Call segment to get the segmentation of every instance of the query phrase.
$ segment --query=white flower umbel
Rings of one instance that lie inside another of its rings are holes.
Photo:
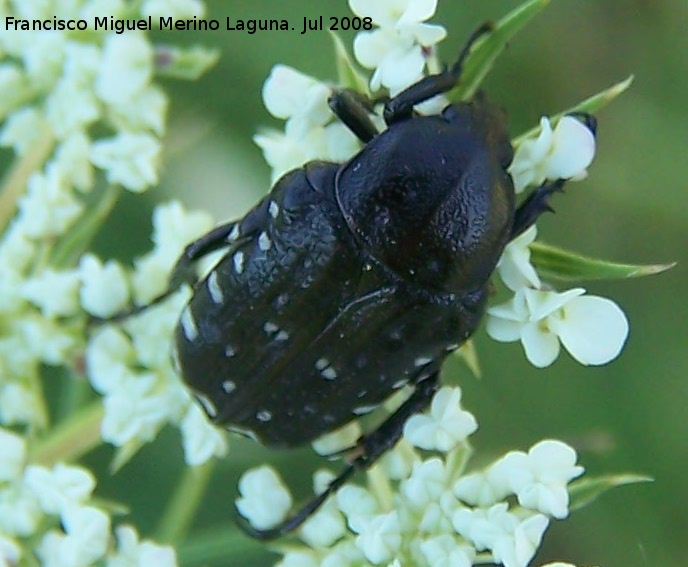
[[[521,341],[529,362],[538,367],[548,367],[558,356],[561,342],[574,359],[584,365],[603,365],[618,356],[627,338],[629,328],[626,316],[616,303],[608,299],[595,296],[584,296],[585,289],[577,288],[561,293],[551,291],[522,288],[508,302],[489,308],[487,314],[487,331],[493,339],[504,342]]]
[[[392,96],[418,80],[422,75],[429,55],[436,44],[446,37],[446,30],[442,26],[423,23],[434,15],[438,0],[382,0],[375,2],[367,2],[363,0],[349,0],[350,9],[360,17],[369,17],[380,29],[359,32],[354,41],[354,53],[359,62],[365,67],[374,70],[370,81],[371,89],[375,91],[382,87],[388,88]]]
[[[568,483],[583,472],[576,463],[576,452],[562,442],[549,440],[535,444],[528,453],[513,451],[498,459],[485,469],[466,473],[469,451],[464,434],[458,444],[453,440],[440,448],[436,446],[437,433],[430,431],[430,455],[402,440],[384,458],[414,463],[411,467],[397,467],[402,476],[393,479],[386,473],[387,465],[382,461],[369,470],[367,487],[346,484],[312,516],[297,533],[302,544],[285,546],[280,567],[300,565],[415,565],[422,567],[440,565],[464,567],[492,561],[510,567],[527,567],[536,552],[551,518],[564,518],[568,510]],[[274,472],[265,467],[250,474],[250,482],[242,479],[239,509],[255,526],[254,515],[268,525],[276,525],[287,512],[291,499]],[[453,416],[459,407],[460,393],[459,388],[442,388],[435,396],[430,409],[421,416],[434,424],[445,423],[441,416]],[[328,470],[316,476],[315,493],[320,493],[334,476]]]
[[[539,185],[545,181],[558,179],[579,180],[587,177],[587,170],[594,156],[596,146],[595,137],[591,130],[572,116],[564,116],[559,120],[553,131],[549,118],[543,117],[540,122],[540,132],[536,139],[530,138],[522,141],[516,149],[509,171],[513,179],[516,192],[521,192],[525,187]]]

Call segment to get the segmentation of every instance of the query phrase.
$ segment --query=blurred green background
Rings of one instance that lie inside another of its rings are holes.
[[[514,135],[535,124],[542,114],[556,112],[634,73],[633,88],[599,114],[598,154],[587,181],[570,185],[566,194],[555,198],[556,215],[546,215],[538,225],[543,240],[595,256],[636,263],[679,261],[671,272],[639,280],[588,284],[590,292],[614,298],[625,310],[631,322],[631,336],[620,358],[602,369],[581,367],[564,354],[552,367],[540,371],[527,363],[519,344],[495,344],[481,329],[476,338],[484,378],[477,382],[457,360],[445,367],[445,377],[462,383],[465,406],[477,415],[481,428],[472,441],[478,452],[489,455],[515,448],[525,449],[541,438],[555,437],[573,444],[590,474],[633,471],[654,477],[654,483],[618,488],[564,522],[553,522],[534,566],[556,558],[582,565],[632,567],[688,565],[688,359],[686,351],[688,164],[688,3],[684,0],[556,0],[511,43],[484,86],[490,97],[508,110]],[[216,221],[241,215],[269,189],[269,171],[251,137],[259,126],[277,125],[263,108],[261,86],[274,63],[286,63],[321,79],[335,79],[331,42],[326,32],[261,32],[251,35],[239,32],[180,33],[171,39],[169,32],[160,39],[185,43],[199,42],[222,50],[219,65],[195,83],[168,82],[173,101],[161,187],[145,197],[150,205],[173,196],[188,205],[216,212]],[[271,565],[276,560],[259,544],[244,538],[231,521],[237,476],[247,467],[269,461],[280,469],[296,490],[307,491],[306,472],[320,464],[310,451],[271,453],[248,441],[235,440],[228,458],[217,466],[191,535],[222,534],[231,552],[216,565]],[[146,448],[122,471],[100,485],[100,495],[131,502],[133,518],[144,534],[153,532],[182,466],[177,434],[166,430],[155,444]],[[211,18],[295,18],[348,14],[345,0],[284,1],[207,1]],[[481,21],[499,18],[519,3],[513,0],[441,0],[434,22],[444,24],[450,35],[441,45],[442,58],[451,61],[469,32]],[[112,228],[126,221],[132,254],[148,248],[149,212],[138,197],[128,197],[114,213]],[[111,450],[100,450],[90,457],[93,463],[111,458]],[[150,493],[150,478],[159,478],[160,492]],[[353,34],[343,36],[349,46]]]

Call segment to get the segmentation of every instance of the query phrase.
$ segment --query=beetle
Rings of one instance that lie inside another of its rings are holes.
[[[410,384],[413,393],[380,426],[359,438],[347,465],[323,492],[278,526],[264,531],[246,527],[253,536],[272,539],[300,525],[356,471],[366,468],[399,440],[406,419],[427,407],[438,386],[439,371],[445,358],[474,333],[485,311],[489,279],[507,243],[528,228],[549,207],[548,198],[563,187],[563,179],[541,185],[516,207],[513,182],[507,170],[514,156],[503,112],[480,94],[471,101],[449,104],[439,115],[419,116],[413,106],[451,89],[460,81],[463,64],[476,41],[492,29],[485,23],[470,36],[453,67],[424,78],[385,102],[383,115],[387,128],[379,133],[370,117],[372,102],[349,90],[334,90],[328,102],[333,112],[365,145],[347,163],[311,162],[282,176],[270,191],[243,219],[221,225],[187,246],[173,270],[168,290],[152,303],[162,300],[185,282],[193,284],[193,295],[182,313],[175,334],[175,357],[179,372],[215,424],[250,436],[272,449],[300,446],[375,408],[399,388]],[[201,282],[194,276],[193,263],[210,252],[225,248],[227,252]],[[587,126],[595,132],[595,118],[582,114]]]

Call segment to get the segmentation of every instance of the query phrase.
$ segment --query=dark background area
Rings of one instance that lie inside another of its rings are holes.
[[[483,369],[482,381],[475,380],[457,360],[447,365],[444,376],[464,387],[464,403],[477,417],[481,428],[472,441],[479,453],[489,456],[515,448],[525,449],[542,438],[560,438],[575,446],[590,475],[632,471],[653,477],[655,482],[616,489],[564,522],[553,522],[535,565],[556,559],[608,567],[684,566],[688,555],[687,532],[688,399],[686,229],[688,203],[687,162],[688,4],[683,0],[607,0],[603,2],[557,0],[516,37],[484,84],[485,91],[508,111],[514,135],[536,124],[541,115],[557,112],[634,73],[632,89],[599,114],[598,154],[586,181],[570,185],[565,195],[556,197],[557,215],[547,215],[538,224],[541,239],[587,254],[631,263],[680,262],[671,272],[639,280],[584,284],[591,293],[611,297],[623,307],[632,323],[629,341],[619,359],[602,368],[582,368],[564,353],[552,367],[540,371],[527,363],[520,345],[495,343],[481,330],[475,338]],[[149,204],[174,197],[188,206],[215,211],[217,221],[241,215],[269,189],[269,171],[251,137],[259,126],[277,125],[263,107],[260,91],[272,65],[283,62],[321,79],[335,79],[332,45],[326,32],[261,32],[251,35],[240,32],[178,33],[171,39],[169,32],[160,39],[217,46],[222,52],[218,65],[196,83],[169,82],[172,104],[161,186],[146,196]],[[154,528],[180,469],[181,455],[177,433],[166,431],[101,489],[107,496],[131,502],[133,518],[144,533]],[[220,527],[231,538],[238,537],[231,519],[237,477],[245,468],[269,461],[305,492],[310,471],[321,464],[308,452],[269,453],[249,441],[233,440],[230,455],[216,467],[213,481],[191,534]],[[209,2],[209,18],[297,18],[348,14],[345,1],[253,1]],[[513,1],[442,1],[433,22],[446,26],[450,36],[440,46],[443,59],[452,60],[469,32],[481,21],[499,18],[518,4]],[[110,226],[126,221],[133,253],[147,249],[149,211],[140,207],[142,197],[127,197],[118,208]],[[270,565],[276,560],[259,544],[238,538],[238,552],[217,565]],[[111,451],[99,451],[93,458],[110,458]],[[161,491],[149,492],[152,477]],[[342,34],[348,46],[353,34]]]

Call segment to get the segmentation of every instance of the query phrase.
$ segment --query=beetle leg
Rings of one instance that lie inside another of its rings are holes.
[[[262,530],[255,529],[244,522],[240,523],[241,528],[251,536],[258,539],[273,539],[289,533],[298,527],[323,505],[330,496],[336,493],[353,474],[360,470],[366,470],[401,438],[406,421],[413,415],[423,411],[429,404],[438,387],[439,370],[417,381],[415,389],[406,401],[375,430],[361,437],[353,451],[355,458],[329,484],[323,492],[313,498],[293,515],[273,528]]]
[[[385,122],[389,125],[394,122],[411,116],[414,106],[442,93],[449,91],[459,82],[464,63],[473,46],[479,38],[493,30],[492,23],[486,22],[476,29],[469,37],[461,51],[457,60],[452,66],[438,74],[427,76],[402,91],[386,103],[383,114]]]
[[[344,89],[340,90],[335,90],[328,99],[328,104],[331,110],[363,143],[367,143],[379,133],[370,116],[373,110],[373,104],[375,103],[363,95],[350,89]]]
[[[554,212],[554,209],[549,205],[548,200],[553,193],[563,191],[565,180],[560,179],[553,182],[544,184],[536,189],[520,204],[515,213],[511,233],[509,240],[512,240],[524,232],[533,225],[541,214],[547,211]]]

